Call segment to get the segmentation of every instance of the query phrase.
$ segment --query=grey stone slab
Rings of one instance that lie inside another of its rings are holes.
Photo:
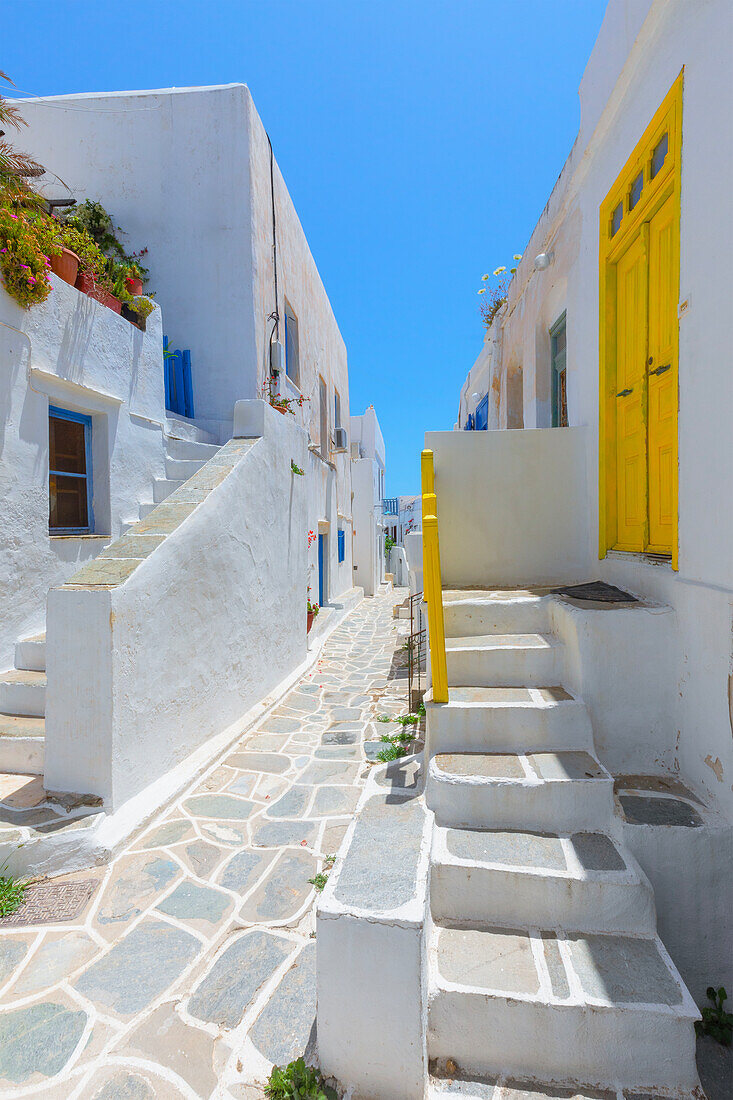
[[[546,780],[571,780],[594,779],[602,778],[603,774],[597,761],[588,753],[581,751],[568,751],[553,753],[537,753],[529,755],[528,759],[539,776]]]
[[[75,984],[79,992],[94,1002],[125,1016],[139,1012],[175,982],[200,949],[199,941],[187,932],[162,922],[146,919],[124,938],[116,943],[107,954],[85,971]]]
[[[158,1007],[133,1031],[125,1043],[124,1055],[143,1058],[170,1069],[191,1086],[197,1096],[210,1097],[219,1082],[213,1067],[215,1038],[197,1027],[190,1026],[183,1022],[175,1010],[175,1003],[169,1002]]]
[[[332,745],[352,745],[357,743],[359,739],[358,733],[354,731],[327,731],[321,738],[321,744],[325,746]]]
[[[550,978],[553,995],[558,998],[565,999],[570,996],[570,987],[555,934],[542,932],[542,936],[544,955]]]
[[[189,797],[184,804],[187,811],[196,816],[213,819],[224,820],[244,820],[248,818],[255,808],[255,804],[244,799],[223,794],[208,794]]]
[[[707,1100],[729,1100],[733,1093],[733,1047],[725,1047],[710,1036],[702,1035],[697,1037],[697,1066],[700,1079]],[[642,1100],[627,1091],[624,1096],[630,1100]]]
[[[128,922],[138,916],[157,894],[162,893],[181,872],[179,865],[171,859],[142,853],[121,861],[113,866],[113,876],[105,888],[96,916],[97,925],[107,925]]]
[[[449,982],[480,989],[487,989],[516,994],[537,994],[540,987],[529,936],[525,933],[505,931],[482,931],[441,928],[438,940],[438,968],[443,978]]]
[[[266,812],[267,816],[273,818],[300,818],[304,815],[313,794],[313,787],[307,786],[294,785],[283,795],[269,806]]]
[[[335,816],[340,816],[351,813],[355,810],[361,792],[358,788],[341,786],[324,786],[317,788],[311,811],[312,817]]]
[[[261,752],[239,751],[232,754],[226,761],[230,766],[247,771],[281,774],[287,771],[291,766],[292,762],[290,758],[273,752]]]
[[[426,812],[418,800],[411,800],[392,805],[380,796],[367,800],[357,817],[355,831],[338,880],[335,896],[344,905],[381,912],[390,911],[408,902],[415,896],[417,887],[417,868]],[[383,858],[388,851],[389,859]]]
[[[299,719],[290,717],[288,718],[271,716],[263,721],[262,729],[263,733],[279,734],[291,734],[296,732],[300,729],[302,724]]]
[[[25,956],[28,950],[29,944],[20,939],[0,938],[0,985],[4,984]]]
[[[97,559],[106,557],[119,558],[134,558],[143,559],[149,556],[164,540],[164,535],[148,535],[126,534],[100,552]]]
[[[312,854],[304,849],[298,850],[286,849],[279,857],[262,882],[244,903],[240,911],[240,920],[254,923],[289,920],[299,912],[313,889],[308,880],[314,876],[318,869],[317,861]]]
[[[260,1014],[249,1033],[249,1037],[261,1054],[276,1065],[286,1065],[304,1054],[315,1033],[316,1009],[316,944],[307,944],[301,951]]]
[[[569,938],[574,967],[585,993],[589,996],[607,999],[615,1003],[634,1003],[676,1005],[682,1002],[682,994],[654,940],[614,935],[588,935]]]
[[[253,793],[258,777],[255,773],[248,773],[238,777],[226,788],[227,792],[239,795],[245,797],[250,797]]]
[[[445,773],[460,776],[470,776],[474,775],[486,778],[500,778],[521,779],[525,778],[525,773],[516,754],[483,753],[461,753],[459,754],[438,754],[434,757],[437,767]]]
[[[497,1081],[488,1079],[477,1080],[471,1079],[458,1071],[453,1075],[447,1078],[433,1078],[430,1096],[432,1100],[445,1096],[456,1097],[461,1097],[465,1100],[492,1100],[498,1087]]]
[[[14,995],[28,995],[41,992],[50,988],[62,979],[67,977],[98,953],[99,948],[86,933],[80,930],[71,929],[58,938],[48,939],[40,945],[14,985],[12,991]]]
[[[214,845],[202,840],[196,840],[186,846],[180,854],[191,870],[197,877],[207,878],[224,856],[222,850]]]
[[[318,761],[311,762],[299,777],[299,781],[308,784],[318,784],[332,782],[347,784],[354,783],[358,776],[358,764],[345,762],[341,760],[329,761]]]
[[[206,922],[213,925],[219,923],[232,905],[231,899],[217,890],[188,881],[184,881],[166,898],[157,904],[157,909],[180,920],[194,920]]]
[[[229,822],[225,824],[220,822],[208,822],[202,821],[199,826],[202,833],[209,837],[217,843],[229,846],[239,846],[246,843],[248,834],[245,826],[238,826]]]
[[[122,1068],[113,1073],[97,1092],[93,1082],[91,1088],[92,1100],[156,1100],[156,1091],[149,1080],[137,1073]]]
[[[619,796],[626,821],[631,824],[695,828],[703,826],[703,820],[696,810],[686,802],[675,798],[635,795],[621,793]]]
[[[518,867],[530,867],[566,871],[566,862],[561,842],[558,837],[532,833],[458,829],[448,829],[446,833],[446,844],[449,852],[458,858]]]
[[[324,855],[334,855],[338,854],[348,828],[349,822],[343,823],[329,823],[324,830],[321,845],[321,850]]]
[[[313,755],[315,759],[322,760],[358,760],[360,757],[360,751],[357,745],[333,745],[316,749]]]
[[[222,886],[243,896],[256,882],[274,858],[274,853],[248,849],[235,854],[219,874],[218,881]]]
[[[83,1011],[73,1010],[63,1004],[50,1002],[42,1002],[0,1014],[0,1080],[16,1085],[24,1084],[37,1074],[47,1077],[52,1077],[61,1072],[74,1052],[85,1028],[87,1017]]]
[[[292,944],[264,930],[255,930],[232,942],[218,958],[191,997],[188,1006],[188,1013],[195,1018],[228,1029],[236,1027],[262,987],[292,951]]]
[[[65,582],[65,586],[82,586],[86,587],[103,586],[116,586],[122,584],[134,571],[142,563],[140,558],[117,558],[107,557],[105,558],[97,558],[83,566]]]
[[[392,790],[404,792],[415,792],[419,790],[422,784],[421,767],[419,760],[408,756],[391,762],[376,772],[376,781],[378,785]],[[407,752],[411,751],[409,746]]]
[[[246,744],[246,751],[255,751],[276,752],[281,749],[288,739],[288,735],[262,732],[256,734],[249,738]]]
[[[254,830],[252,839],[253,845],[267,848],[289,846],[301,846],[305,841],[305,846],[312,847],[315,843],[317,832],[317,826],[315,822],[295,820],[291,821],[279,821],[265,822]]]
[[[545,1085],[538,1082],[530,1082],[510,1079],[503,1084],[501,1091],[501,1100],[616,1100],[616,1091],[599,1089],[580,1086],[566,1087],[551,1084]],[[655,1100],[662,1100],[658,1096]]]
[[[609,837],[603,834],[589,833],[577,833],[570,838],[577,858],[585,870],[606,871],[622,871],[626,869],[626,865],[619,851]]]
[[[374,761],[378,760],[379,754],[389,747],[387,743],[378,741],[365,741],[363,744],[363,749],[367,760]]]
[[[328,731],[334,733],[362,733],[365,726],[365,719],[359,722],[351,721],[331,721],[327,723]]]
[[[139,847],[147,849],[174,845],[192,834],[193,830],[191,823],[186,819],[177,819],[160,824],[145,836],[140,843]]]

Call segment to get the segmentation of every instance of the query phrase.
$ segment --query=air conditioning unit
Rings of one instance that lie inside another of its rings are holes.
[[[348,443],[346,429],[342,427],[336,427],[333,431],[333,447],[334,451],[347,451]]]

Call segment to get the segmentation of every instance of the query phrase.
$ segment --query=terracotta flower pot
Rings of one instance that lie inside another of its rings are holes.
[[[143,289],[142,279],[135,277],[126,277],[126,285],[129,292],[134,296],[141,296]]]
[[[103,293],[104,293],[96,283],[92,275],[85,272],[79,272],[75,281],[75,287],[85,294],[97,300],[101,300]]]
[[[307,613],[307,632],[308,634],[311,630],[315,616],[314,612],[309,610]]]
[[[50,258],[51,269],[57,276],[70,285],[75,285],[79,263],[79,257],[72,251],[64,247],[60,255],[52,255]]]
[[[112,294],[106,291],[102,291],[99,299],[104,305],[113,310],[116,314],[121,314],[122,304],[121,300],[116,297]]]

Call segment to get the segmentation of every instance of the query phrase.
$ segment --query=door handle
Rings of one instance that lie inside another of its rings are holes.
[[[629,389],[624,389],[615,395],[618,397],[624,397],[629,395],[633,392],[633,388]]]
[[[655,369],[648,372],[650,376],[653,375],[660,375],[671,369],[671,364],[667,364],[659,367]]]

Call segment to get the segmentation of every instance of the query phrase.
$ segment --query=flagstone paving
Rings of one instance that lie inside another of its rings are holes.
[[[393,619],[392,608],[405,597],[398,591],[365,600],[329,635],[318,662],[264,719],[107,866],[68,877],[99,880],[91,900],[72,923],[0,928],[0,1098],[28,1096],[82,1100],[203,1100],[259,1097],[273,1062],[280,1064],[300,1055],[315,1043],[315,889],[308,880],[328,868],[345,835],[386,726],[375,725],[376,715],[405,713],[407,693],[402,645],[405,624]]]

